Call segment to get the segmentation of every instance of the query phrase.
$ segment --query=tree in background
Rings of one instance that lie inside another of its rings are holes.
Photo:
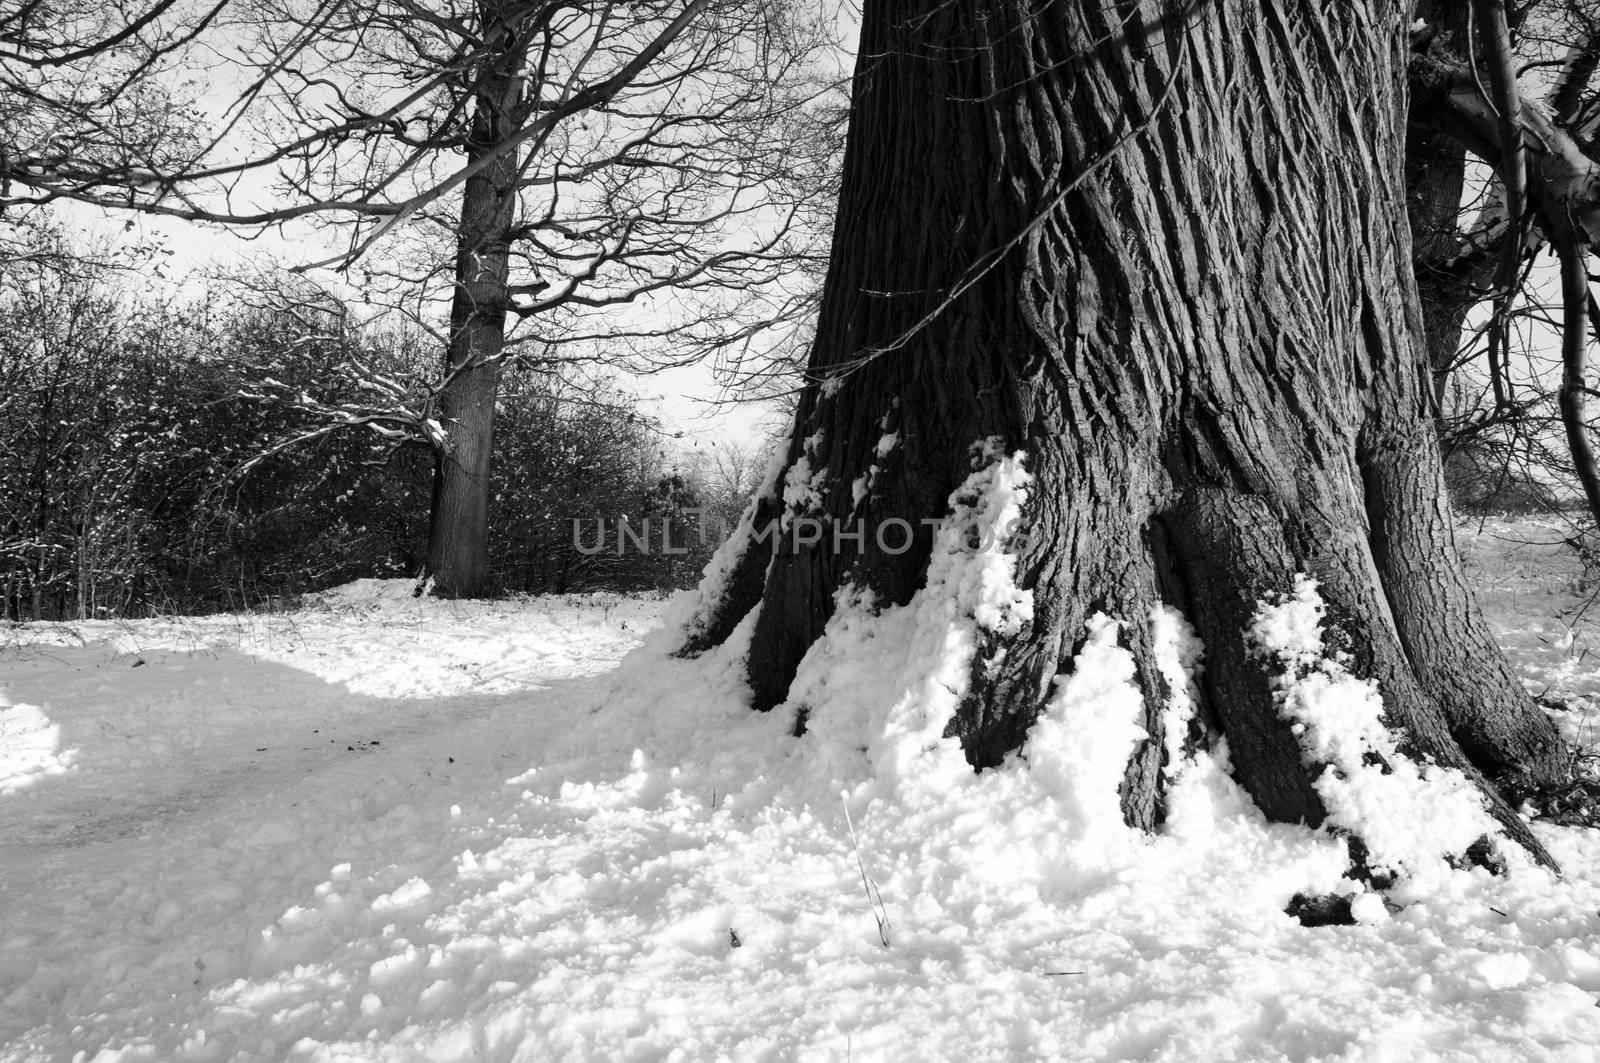
[[[1481,0],[1423,0],[1413,43],[1413,91],[1406,161],[1409,211],[1427,359],[1432,369],[1445,451],[1462,498],[1482,504],[1519,497],[1552,505],[1570,484],[1585,497],[1591,514],[1600,514],[1600,474],[1593,455],[1588,352],[1599,319],[1588,291],[1587,258],[1595,223],[1600,96],[1593,82],[1600,41],[1600,12],[1590,0],[1540,0],[1511,9]],[[1490,308],[1482,326],[1466,327],[1476,307]],[[1554,268],[1554,292],[1540,290]]]
[[[22,145],[12,150],[13,203],[61,198],[251,227],[311,218],[343,225],[343,250],[325,263],[349,270],[362,260],[365,295],[385,286],[408,304],[442,289],[451,309],[438,338],[446,353],[432,394],[437,462],[429,569],[437,594],[470,596],[488,591],[487,526],[497,391],[506,360],[688,361],[718,349],[748,347],[804,311],[809,293],[784,284],[811,257],[815,231],[805,225],[827,193],[827,142],[811,107],[830,40],[818,17],[782,6],[714,2],[572,5],[525,0],[448,0],[425,7],[386,0],[255,0],[235,6],[231,34],[219,45],[245,81],[236,101],[183,139],[118,136],[115,150],[82,166]],[[366,254],[381,238],[410,224],[412,256],[374,262]],[[686,293],[702,296],[689,309],[668,304]]]

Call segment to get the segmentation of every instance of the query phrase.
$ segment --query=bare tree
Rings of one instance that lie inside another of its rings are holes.
[[[1412,120],[1407,156],[1408,196],[1427,354],[1432,369],[1446,448],[1499,449],[1508,463],[1519,450],[1542,467],[1566,468],[1582,489],[1592,514],[1600,515],[1600,473],[1593,453],[1587,358],[1592,331],[1586,260],[1596,227],[1596,120],[1600,103],[1592,82],[1600,39],[1600,12],[1587,0],[1547,0],[1508,11],[1503,5],[1476,0],[1427,0],[1419,6]],[[1446,410],[1450,387],[1482,356],[1486,364],[1481,398],[1469,385],[1453,410]],[[1556,259],[1560,290],[1549,307],[1535,290],[1542,257]],[[1463,208],[1473,157],[1493,168],[1483,195]],[[1463,328],[1471,310],[1487,300],[1493,309],[1485,327],[1469,332]],[[1566,439],[1566,455],[1555,455],[1546,441],[1552,428]],[[1541,348],[1558,347],[1554,358],[1543,358]]]
[[[822,20],[784,7],[715,0],[574,5],[543,0],[335,0],[254,0],[234,12],[232,60],[247,72],[233,106],[212,115],[204,136],[145,152],[128,140],[116,165],[72,166],[34,152],[12,169],[24,203],[61,198],[248,227],[299,221],[340,225],[341,250],[317,265],[361,270],[362,287],[440,291],[450,303],[441,381],[430,416],[440,426],[430,576],[441,595],[485,593],[487,496],[497,382],[506,360],[594,358],[659,365],[764,343],[774,327],[804,317],[810,292],[789,280],[816,252],[818,202],[827,195],[826,149],[814,102],[827,85],[814,68],[831,44]],[[381,240],[404,230],[408,237],[382,257],[369,254]]]

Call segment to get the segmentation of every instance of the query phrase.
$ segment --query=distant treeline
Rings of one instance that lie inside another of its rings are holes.
[[[373,378],[424,397],[442,355],[422,332],[312,327],[322,319],[287,301],[202,298],[176,302],[140,299],[132,275],[54,260],[0,262],[0,616],[17,621],[255,608],[361,576],[417,576],[426,556],[435,449],[415,433],[357,423],[336,428],[344,410],[372,410]],[[497,414],[491,550],[494,575],[503,590],[533,592],[670,588],[691,584],[714,545],[682,511],[704,505],[723,521],[735,521],[749,487],[749,458],[687,467],[629,396],[615,387],[508,369]],[[688,554],[574,550],[572,519],[617,521],[674,516]]]

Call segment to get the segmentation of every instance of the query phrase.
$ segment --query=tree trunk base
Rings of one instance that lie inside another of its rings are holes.
[[[1384,3],[1354,19],[1325,4],[1217,0],[1140,24],[1114,3],[937,5],[911,16],[899,5],[867,0],[834,251],[784,474],[757,507],[769,526],[866,527],[865,548],[784,541],[776,551],[746,548],[685,636],[685,652],[700,652],[756,612],[746,668],[755,709],[784,706],[802,659],[825,630],[841,597],[904,607],[928,586],[994,579],[1003,566],[1031,604],[998,625],[981,601],[963,605],[977,645],[944,732],[982,772],[1020,750],[1101,615],[1116,619],[1143,702],[1138,739],[1120,773],[1122,817],[1146,831],[1163,822],[1166,763],[1181,736],[1166,734],[1177,694],[1157,652],[1156,617],[1175,607],[1206,644],[1198,720],[1228,742],[1234,776],[1269,817],[1353,834],[1353,869],[1375,882],[1410,859],[1463,859],[1486,833],[1513,839],[1543,864],[1551,859],[1504,796],[1564,784],[1570,764],[1552,722],[1532,704],[1486,628],[1455,553],[1418,333],[1401,167],[1406,124],[1409,7]],[[951,572],[928,522],[969,518],[998,481],[989,468],[1022,453],[1030,480],[1020,526],[968,573]],[[1376,794],[1392,798],[1448,851],[1395,856],[1405,839],[1368,804]],[[1271,643],[1262,624],[1298,619],[1306,648]],[[873,533],[897,520],[911,529],[903,550],[888,549]]]

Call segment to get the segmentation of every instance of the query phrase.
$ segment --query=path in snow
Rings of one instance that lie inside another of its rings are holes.
[[[460,851],[440,844],[475,801],[524,769],[544,730],[571,718],[586,675],[608,670],[653,620],[659,603],[579,598],[528,607],[417,603],[357,586],[329,607],[291,617],[220,618],[41,630],[0,653],[0,726],[6,749],[71,765],[55,774],[15,772],[19,787],[0,801],[0,1046],[45,1019],[84,1024],[64,1044],[97,1046],[110,1031],[156,1017],[177,1021],[210,989],[248,972],[256,959],[283,954],[262,932],[331,877],[373,890],[441,873]]]

